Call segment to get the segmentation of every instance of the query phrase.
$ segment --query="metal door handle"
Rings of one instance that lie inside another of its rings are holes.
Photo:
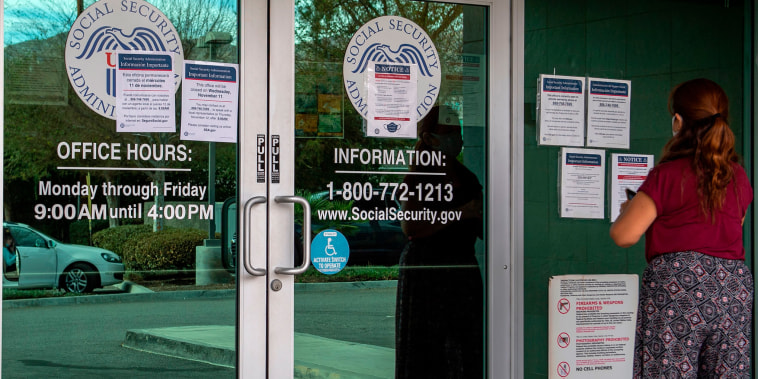
[[[303,263],[298,267],[292,268],[276,267],[274,271],[278,274],[295,275],[304,273],[310,265],[311,245],[311,209],[307,200],[301,197],[295,196],[277,196],[274,200],[278,203],[297,203],[301,205],[303,209],[303,226],[302,230],[303,244]]]
[[[253,206],[257,204],[266,203],[266,197],[262,196],[254,196],[245,202],[243,214],[243,223],[240,235],[242,242],[241,246],[242,246],[244,250],[241,256],[245,270],[252,276],[266,276],[266,268],[256,268],[251,265],[251,259],[250,255],[252,250],[250,247],[251,234],[249,229],[250,225],[250,215]]]

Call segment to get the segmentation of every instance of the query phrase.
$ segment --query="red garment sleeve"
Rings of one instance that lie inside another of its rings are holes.
[[[638,191],[644,192],[647,195],[654,201],[656,207],[657,215],[661,215],[663,211],[662,204],[662,195],[663,193],[661,180],[660,169],[658,165],[649,172],[647,178],[639,188]]]

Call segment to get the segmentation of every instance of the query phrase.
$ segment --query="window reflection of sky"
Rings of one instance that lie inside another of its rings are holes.
[[[4,32],[4,46],[14,44],[33,39],[45,39],[61,33],[68,33],[71,25],[76,18],[76,8],[77,0],[4,0],[3,26]],[[226,12],[236,18],[237,2],[233,0],[205,0],[201,1],[193,0],[193,4],[200,7],[206,7],[209,13]],[[169,4],[178,5],[187,0],[154,0],[148,2],[160,9],[171,19],[171,12],[166,10]],[[95,2],[95,0],[82,0],[84,10]]]
[[[76,16],[76,0],[59,1],[41,0],[4,0],[4,46],[32,39],[45,39],[60,33],[66,32],[69,26]],[[84,0],[85,7],[94,2],[93,0]]]

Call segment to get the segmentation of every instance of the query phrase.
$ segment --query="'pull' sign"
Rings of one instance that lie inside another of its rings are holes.
[[[258,134],[256,139],[257,151],[257,163],[256,167],[257,177],[257,183],[265,183],[266,179],[266,138],[265,134]]]
[[[271,140],[271,183],[280,183],[280,135],[272,135]]]

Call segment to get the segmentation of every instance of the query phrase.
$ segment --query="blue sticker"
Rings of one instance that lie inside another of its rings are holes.
[[[349,256],[349,246],[347,240],[341,232],[329,229],[323,231],[313,238],[311,245],[311,263],[319,272],[330,275],[340,272],[346,266]]]

